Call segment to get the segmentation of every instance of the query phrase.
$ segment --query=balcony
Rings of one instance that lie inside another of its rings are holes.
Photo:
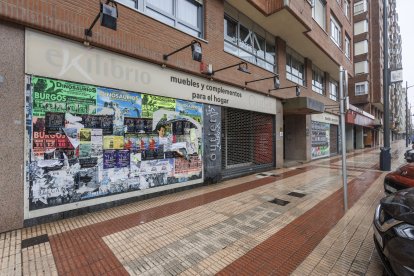
[[[312,16],[312,7],[310,1],[262,0],[248,0],[244,1],[236,0],[227,0],[226,2],[248,17],[274,36],[279,37],[297,52],[313,61],[317,61],[317,65],[323,70],[334,76],[338,76],[339,64],[343,65],[345,69],[352,74],[352,64],[341,49],[331,40],[328,33],[319,26]],[[341,24],[348,24],[347,28],[352,28],[348,20],[342,20],[341,16]],[[352,32],[347,29],[343,29],[343,31]],[[327,18],[328,23],[330,18]]]

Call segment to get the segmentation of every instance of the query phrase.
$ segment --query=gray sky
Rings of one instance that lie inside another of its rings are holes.
[[[403,68],[403,72],[404,80],[403,85],[405,88],[405,83],[407,80],[409,86],[414,84],[414,33],[413,28],[414,20],[413,16],[414,6],[414,0],[397,0],[396,8],[399,15],[399,22],[402,39],[402,50]],[[411,104],[413,106],[412,111],[414,111],[414,87],[408,89],[408,97],[409,105]]]

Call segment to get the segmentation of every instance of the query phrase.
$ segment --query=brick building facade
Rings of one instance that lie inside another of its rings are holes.
[[[100,7],[97,1],[20,1],[0,1],[0,74],[4,80],[0,85],[0,98],[5,107],[0,110],[2,120],[1,141],[1,163],[0,232],[47,220],[60,218],[161,194],[284,165],[288,162],[306,161],[338,153],[338,89],[339,67],[343,66],[352,77],[353,73],[351,49],[353,44],[352,1],[345,0],[313,1],[252,0],[246,1],[196,0],[144,1],[122,0],[108,6],[117,7],[117,31],[100,26],[99,20],[89,38],[84,33],[99,12]],[[202,64],[192,59],[190,43],[202,47]],[[203,73],[209,63],[216,72],[212,75]],[[164,59],[163,56],[187,45],[185,49]],[[280,88],[275,90],[275,76],[280,80]]]

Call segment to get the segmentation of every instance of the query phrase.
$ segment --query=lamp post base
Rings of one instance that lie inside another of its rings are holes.
[[[391,156],[390,152],[391,148],[389,148],[381,147],[380,158],[380,170],[383,171],[390,171],[391,169]]]

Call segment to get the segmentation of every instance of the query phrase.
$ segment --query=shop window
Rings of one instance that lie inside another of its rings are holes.
[[[28,161],[31,175],[29,185],[29,210],[33,210],[52,207],[64,204],[71,204],[68,208],[77,208],[78,202],[95,198],[134,191],[140,191],[177,183],[202,182],[203,173],[202,136],[203,116],[204,104],[177,99],[66,81],[34,76],[27,76],[28,92],[26,106],[31,112],[30,119],[26,123],[31,134]],[[274,131],[269,128],[270,138]]]
[[[312,66],[312,90],[320,94],[324,94],[324,73],[319,69],[315,66]]]
[[[331,100],[338,101],[338,82],[334,80],[330,80],[329,85],[329,97]]]
[[[337,21],[336,19],[331,16],[331,22],[330,27],[331,25],[330,34],[331,38],[337,46],[341,47],[341,36],[342,36],[341,32],[341,27]]]
[[[231,16],[228,14],[224,14],[224,50],[229,53],[237,56],[244,60],[257,65],[271,72],[275,72],[276,68],[276,56],[275,37],[266,32],[263,28],[254,24],[245,16],[236,11],[231,6],[225,5],[226,9],[230,10]]]
[[[197,37],[203,37],[203,21],[202,0],[116,0],[121,4],[137,10],[163,23],[176,28],[184,32]]]
[[[315,21],[325,30],[326,28],[326,1],[324,0],[314,0],[314,3],[312,9],[312,16]]]
[[[365,95],[368,94],[368,82],[364,81],[366,82],[363,82],[355,83],[355,95],[357,96],[361,95]]]
[[[287,49],[286,56],[286,78],[291,81],[300,85],[304,85],[305,80],[304,67],[304,58],[290,49]]]

